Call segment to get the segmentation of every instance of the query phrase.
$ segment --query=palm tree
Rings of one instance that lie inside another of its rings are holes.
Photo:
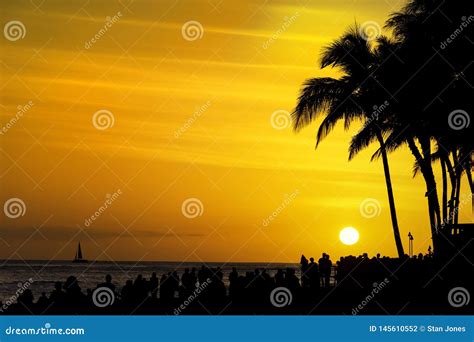
[[[366,123],[351,141],[349,159],[375,141],[381,146],[371,159],[382,157],[395,239],[399,256],[403,253],[398,226],[387,154],[403,145],[407,146],[415,159],[415,172],[420,172],[424,178],[434,253],[438,250],[439,240],[445,224],[456,224],[458,220],[462,174],[467,176],[472,196],[474,189],[472,175],[474,143],[472,126],[461,131],[447,125],[450,113],[464,107],[468,113],[474,112],[471,100],[474,68],[470,67],[473,58],[465,51],[470,51],[472,43],[467,39],[458,39],[447,47],[435,48],[454,32],[459,32],[459,23],[446,18],[459,18],[466,20],[465,14],[470,12],[470,4],[466,2],[453,3],[442,0],[410,0],[402,10],[391,15],[385,26],[393,31],[393,40],[382,37],[374,45],[367,42],[359,33],[357,25],[324,50],[321,67],[337,67],[344,73],[339,79],[329,78],[316,78],[306,81],[293,114],[294,128],[298,130],[307,125],[319,114],[325,114],[318,131],[316,147],[338,122],[343,119],[346,130],[355,119]],[[442,210],[438,196],[438,190],[432,164],[439,161],[442,173]],[[373,106],[382,103],[388,94],[391,98],[390,108],[374,118],[369,115]],[[465,34],[472,33],[474,28],[463,23]],[[451,193],[448,201],[448,178],[451,186]]]
[[[338,121],[343,120],[346,130],[354,120],[361,120],[365,123],[363,129],[376,139],[380,145],[393,229],[397,251],[400,258],[404,256],[404,252],[399,230],[389,166],[382,129],[379,124],[382,120],[372,113],[374,107],[384,103],[387,95],[383,96],[384,89],[378,83],[376,76],[377,71],[380,67],[380,53],[386,50],[390,42],[387,38],[378,39],[378,50],[360,33],[360,29],[357,24],[325,49],[322,55],[321,66],[323,68],[330,66],[339,68],[344,74],[339,79],[329,78],[314,78],[306,81],[302,90],[295,109],[292,115],[296,132],[310,123],[320,114],[326,114],[318,130],[316,146],[330,133]],[[350,154],[351,159],[356,152]]]
[[[397,148],[401,144],[407,144],[415,158],[417,168],[423,175],[426,185],[426,191],[434,248],[436,253],[436,240],[440,229],[447,223],[457,223],[461,177],[464,171],[468,179],[472,194],[473,188],[471,172],[472,164],[472,130],[454,131],[448,125],[448,114],[459,108],[473,108],[469,101],[472,91],[473,69],[468,67],[472,62],[472,57],[466,53],[472,46],[470,41],[461,37],[447,46],[439,47],[442,42],[454,32],[459,30],[460,23],[454,20],[464,18],[465,13],[470,13],[470,4],[466,2],[449,2],[441,0],[412,0],[399,12],[392,14],[387,23],[387,27],[393,30],[394,37],[400,47],[398,55],[405,63],[399,74],[400,83],[393,87],[400,104],[398,120],[400,128],[392,132],[387,143],[389,149]],[[432,164],[434,160],[440,160],[443,180],[442,192],[442,220],[437,190]],[[451,197],[448,201],[447,184],[448,174],[451,184]],[[432,153],[432,144],[437,144],[437,151]],[[400,131],[409,127],[404,133]]]

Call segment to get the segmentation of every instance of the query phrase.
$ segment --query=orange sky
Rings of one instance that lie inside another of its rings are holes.
[[[26,36],[17,40],[1,37],[1,95],[0,174],[1,204],[12,198],[20,198],[27,206],[23,216],[14,219],[2,213],[0,220],[0,258],[27,259],[71,259],[79,239],[87,258],[107,260],[267,261],[297,262],[301,253],[317,256],[326,251],[335,257],[363,252],[396,255],[381,162],[369,163],[374,146],[349,163],[347,149],[351,133],[339,127],[314,151],[316,123],[296,135],[286,124],[284,113],[279,123],[270,118],[292,110],[302,82],[309,77],[337,76],[336,70],[319,70],[317,63],[322,47],[336,38],[354,21],[383,23],[388,14],[400,8],[404,2],[371,0],[267,1],[127,1],[56,1],[40,2],[18,1],[2,4],[1,21],[4,26],[13,20],[23,23]],[[404,243],[409,230],[415,237],[415,252],[426,251],[429,241],[429,229],[422,177],[412,179],[412,156],[404,149],[390,156],[401,231]],[[352,225],[360,231],[360,243],[344,247],[338,240],[339,229]],[[203,208],[201,215],[191,219],[182,214],[182,203],[190,198],[198,198]],[[380,214],[370,219],[361,215],[360,204],[369,197],[380,203]],[[98,110],[107,110],[114,125],[103,130],[92,118]],[[183,34],[183,24],[195,20],[203,27],[196,37]],[[109,199],[110,204],[91,224],[85,221]],[[470,210],[461,210],[461,221],[470,220]],[[18,107],[30,104],[23,115],[17,115]]]

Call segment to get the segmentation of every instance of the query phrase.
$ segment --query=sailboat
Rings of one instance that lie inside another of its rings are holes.
[[[89,261],[85,259],[84,260],[82,253],[80,242],[79,241],[77,250],[74,260],[73,258],[73,262],[78,263],[85,263]]]

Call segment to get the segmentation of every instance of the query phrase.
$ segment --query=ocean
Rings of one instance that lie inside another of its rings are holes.
[[[176,270],[180,276],[186,267],[199,269],[204,263],[192,262],[134,262],[130,261],[124,262],[101,261],[86,263],[73,263],[69,261],[35,261],[9,260],[0,262],[0,300],[4,303],[12,298],[21,287],[32,290],[35,302],[43,291],[49,296],[54,287],[56,281],[65,282],[66,278],[71,275],[76,276],[83,291],[85,294],[87,288],[93,289],[100,283],[104,282],[106,274],[111,274],[113,282],[120,291],[128,278],[133,280],[140,274],[149,280],[152,272],[156,272],[158,277],[165,273]],[[269,274],[273,276],[278,269],[290,267],[295,269],[298,277],[300,276],[299,264],[265,263],[239,263],[211,262],[204,264],[212,268],[220,267],[223,271],[225,285],[228,286],[228,276],[234,266],[240,274],[257,269],[266,269]],[[34,281],[30,284],[26,283],[30,278]]]

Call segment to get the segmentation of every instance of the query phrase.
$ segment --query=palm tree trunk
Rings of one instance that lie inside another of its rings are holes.
[[[433,248],[433,252],[436,253],[438,244],[437,227],[435,212],[435,204],[433,201],[433,196],[429,194],[432,190],[432,186],[428,171],[426,165],[426,163],[415,142],[412,138],[407,138],[408,145],[411,151],[415,158],[418,162],[420,166],[421,171],[424,178],[427,190],[426,195],[428,202],[428,208],[429,214],[430,226],[432,237]]]
[[[419,137],[420,144],[422,149],[423,159],[425,162],[425,166],[426,178],[428,187],[428,191],[427,195],[432,202],[435,218],[435,226],[434,228],[437,234],[441,221],[441,215],[438,196],[436,182],[432,166],[431,153],[431,143],[429,137]]]
[[[459,156],[458,154],[454,152],[453,155],[453,162],[455,166],[456,186],[453,207],[454,205],[454,215],[453,224],[458,224],[459,211],[460,201],[461,179],[463,169],[459,161]]]
[[[442,219],[443,221],[442,225],[443,227],[445,223],[447,223],[447,176],[446,164],[444,160],[444,157],[441,157],[440,160],[442,175]]]
[[[399,258],[403,258],[405,254],[400,234],[396,210],[394,197],[389,166],[388,159],[383,138],[380,132],[377,132],[377,137],[381,147],[381,152],[383,164],[385,178],[388,197],[389,204],[393,230],[397,251]]]
[[[446,222],[449,224],[453,224],[454,212],[455,192],[456,190],[456,178],[455,173],[448,155],[445,161],[450,178],[451,187],[451,191],[449,203],[448,207],[449,207],[448,221]]]
[[[454,221],[453,223],[457,225],[458,223],[460,201],[461,181],[461,171],[459,170],[456,176],[457,183],[455,197],[455,202],[454,217]]]
[[[443,177],[443,200],[442,198],[443,206],[443,220],[442,227],[447,222],[448,212],[447,201],[448,203],[448,193],[447,195],[448,189],[448,182],[446,174],[446,164],[443,157],[441,157],[439,161],[440,161],[441,167],[441,173]]]
[[[470,187],[471,193],[471,199],[474,199],[474,187],[472,175],[470,168],[471,167],[467,167],[465,170],[466,172],[466,176],[467,176]]]

